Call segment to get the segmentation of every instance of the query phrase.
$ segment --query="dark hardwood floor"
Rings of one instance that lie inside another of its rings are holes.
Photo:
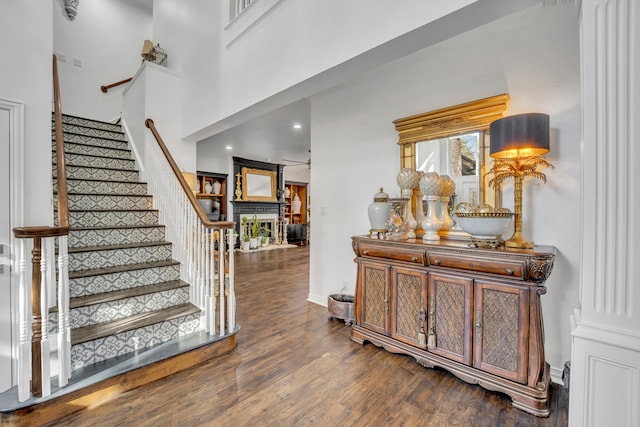
[[[326,308],[308,302],[308,246],[237,255],[236,274],[237,318],[242,328],[237,337],[238,347],[229,354],[121,395],[102,405],[84,410],[62,420],[55,425],[74,426],[405,426],[567,426],[568,396],[563,387],[552,385],[551,417],[539,418],[512,408],[508,397],[464,382],[443,370],[423,368],[410,357],[392,354],[370,344],[362,346],[350,341],[350,327],[337,320],[329,320]]]

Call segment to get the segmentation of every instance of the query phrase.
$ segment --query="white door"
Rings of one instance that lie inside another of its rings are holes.
[[[4,391],[12,386],[12,367],[11,363],[12,347],[11,305],[12,297],[11,292],[10,255],[11,233],[11,225],[10,214],[11,210],[10,185],[10,110],[0,108],[0,296],[0,392]]]

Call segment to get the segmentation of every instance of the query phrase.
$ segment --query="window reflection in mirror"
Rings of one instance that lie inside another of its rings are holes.
[[[424,172],[436,172],[441,175],[447,175],[452,178],[456,185],[454,204],[464,201],[474,204],[479,203],[481,170],[482,166],[481,162],[482,132],[471,132],[466,134],[416,143],[416,170]]]

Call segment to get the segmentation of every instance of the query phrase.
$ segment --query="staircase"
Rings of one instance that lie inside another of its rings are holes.
[[[70,230],[68,239],[69,251],[69,265],[71,348],[71,369],[75,370],[154,346],[195,332],[200,330],[200,310],[189,302],[189,285],[180,279],[180,264],[172,259],[172,243],[165,241],[165,227],[158,223],[158,211],[152,208],[152,197],[146,194],[146,184],[139,181],[139,175],[123,132],[120,125],[63,115],[63,122],[69,203]],[[57,314],[54,310],[49,312],[49,329],[53,334],[57,327]],[[55,143],[53,149],[54,192],[56,187]]]

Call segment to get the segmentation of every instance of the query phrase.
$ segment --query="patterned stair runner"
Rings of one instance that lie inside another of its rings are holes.
[[[115,357],[150,347],[200,330],[199,309],[189,303],[189,285],[180,280],[180,264],[172,259],[172,245],[165,240],[165,227],[158,223],[158,212],[152,208],[152,198],[147,193],[146,184],[139,182],[139,175],[129,147],[120,125],[64,115],[63,122],[69,203],[70,232],[69,237],[70,319],[72,346],[72,370]],[[57,313],[55,309],[49,312],[49,326],[53,332],[57,327]],[[54,193],[57,188],[54,143],[53,148]]]

